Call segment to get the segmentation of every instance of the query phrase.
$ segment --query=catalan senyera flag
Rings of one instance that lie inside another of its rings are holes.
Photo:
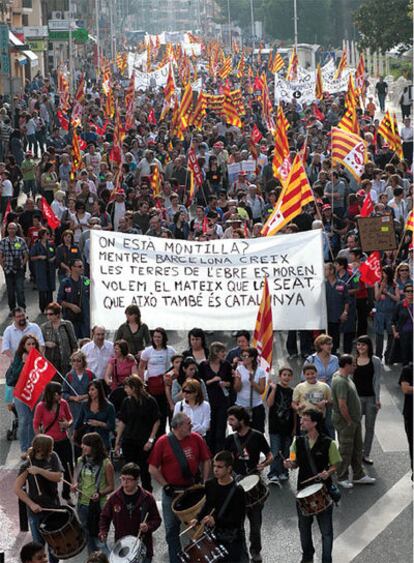
[[[154,197],[158,196],[160,193],[160,175],[158,165],[155,165],[154,168],[153,172],[151,175],[151,186],[153,193]]]
[[[265,224],[261,232],[265,236],[271,236],[275,234],[301,213],[304,206],[315,200],[308,180],[300,154],[296,154],[295,158],[292,165],[289,176],[284,186],[274,209]]]
[[[198,130],[200,130],[205,116],[206,115],[207,101],[204,91],[200,90],[195,107],[190,119],[190,125],[194,126]]]
[[[289,144],[287,136],[287,130],[288,122],[285,116],[281,105],[279,105],[277,111],[274,153],[272,163],[273,175],[280,180],[282,184],[286,181],[290,171],[289,150]]]
[[[82,73],[79,81],[77,89],[75,95],[75,99],[78,103],[83,104],[85,100],[85,77],[83,73]]]
[[[342,164],[353,176],[358,182],[364,170],[364,166],[368,159],[367,152],[367,143],[359,136],[336,127],[331,128],[331,146],[332,164]]]
[[[223,111],[228,122],[232,125],[241,128],[242,124],[240,117],[235,106],[231,97],[230,89],[227,85],[224,89],[224,96]]]
[[[166,84],[164,88],[164,102],[161,114],[160,120],[164,119],[165,116],[171,108],[175,91],[175,86],[174,75],[172,65],[170,62],[168,73],[167,80]]]
[[[222,65],[218,72],[219,76],[224,80],[225,79],[231,74],[232,70],[232,56],[230,55],[226,57],[225,57]]]
[[[355,80],[356,86],[358,89],[361,95],[364,96],[365,94],[365,62],[363,54],[361,52],[359,59],[359,60],[355,74]]]
[[[261,99],[263,112],[263,116],[266,122],[267,128],[272,131],[275,129],[275,124],[272,112],[273,108],[272,101],[271,103],[268,87],[266,75],[263,71],[261,78],[262,82],[262,94]]]
[[[316,74],[315,93],[315,97],[320,100],[323,100],[323,86],[322,73],[321,69],[320,64],[317,65]]]
[[[292,51],[291,55],[287,72],[286,79],[287,80],[291,81],[296,80],[297,76],[298,66],[299,62],[298,61],[298,57],[295,46]]]
[[[78,137],[77,129],[75,128],[72,135],[72,169],[71,171],[73,175],[80,169],[82,165],[82,161],[79,136]]]
[[[360,128],[357,114],[356,107],[351,108],[346,108],[344,114],[338,124],[338,127],[344,130],[344,131],[348,131],[357,135],[360,135]]]
[[[349,77],[348,82],[348,86],[346,95],[345,100],[345,105],[348,109],[352,109],[356,107],[359,103],[359,93],[356,87],[355,88],[355,83],[352,74],[350,74]]]
[[[405,225],[405,231],[414,232],[414,215],[413,210],[411,210],[407,218]]]
[[[191,84],[192,83],[188,82],[185,87],[181,100],[180,107],[180,115],[181,129],[184,131],[188,127],[192,110],[193,94]]]
[[[253,336],[252,344],[258,351],[260,359],[260,365],[269,376],[272,366],[273,336],[273,326],[271,300],[267,277],[265,277],[264,282],[262,295]]]
[[[121,74],[125,74],[124,73],[127,67],[127,58],[128,56],[126,52],[122,53],[118,53],[116,57],[116,64]]]
[[[387,110],[378,128],[378,133],[387,141],[389,145],[391,150],[395,152],[400,159],[403,159],[403,154],[401,140],[398,130],[398,126],[397,121],[395,114],[392,116],[390,112]]]
[[[280,71],[285,65],[284,61],[280,54],[277,51],[274,57],[273,58],[272,67],[273,68],[269,69],[272,73],[276,73]]]
[[[347,52],[345,48],[342,52],[341,58],[337,69],[336,70],[335,75],[335,79],[340,79],[344,70],[346,69],[347,65]]]
[[[238,78],[242,78],[244,76],[245,68],[245,63],[244,50],[242,50],[241,56],[237,67],[237,71],[236,74]]]

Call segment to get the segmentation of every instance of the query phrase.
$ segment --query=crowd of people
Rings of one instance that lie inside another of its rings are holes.
[[[324,485],[326,506],[316,515],[322,536],[322,562],[332,562],[332,511],[342,489],[376,482],[365,470],[376,462],[371,452],[380,400],[380,385],[384,364],[402,364],[400,384],[405,397],[404,420],[412,461],[413,251],[411,230],[405,228],[413,202],[412,150],[413,135],[407,106],[401,130],[404,159],[398,158],[379,134],[375,103],[358,107],[358,122],[370,155],[359,184],[342,166],[331,164],[330,132],[344,113],[345,92],[324,96],[324,100],[305,105],[296,100],[284,104],[291,162],[301,150],[315,200],[281,231],[286,234],[313,229],[323,230],[328,331],[288,331],[286,355],[303,359],[300,383],[292,387],[294,372],[288,364],[269,382],[249,332],[241,328],[236,334],[236,346],[230,350],[218,340],[209,343],[204,330],[195,327],[188,334],[188,349],[178,351],[168,344],[168,333],[160,326],[150,331],[136,304],[125,309],[126,319],[111,340],[105,327],[90,323],[90,229],[186,240],[258,237],[281,192],[281,183],[273,174],[274,139],[263,116],[261,98],[248,76],[228,78],[232,86],[240,85],[243,95],[242,127],[233,126],[220,111],[209,108],[199,129],[187,128],[180,139],[170,131],[172,111],[164,115],[165,90],[152,87],[136,93],[133,115],[116,156],[117,118],[125,125],[128,77],[114,67],[111,82],[118,110],[116,119],[106,109],[102,77],[94,80],[78,73],[80,121],[64,129],[58,73],[27,82],[24,93],[14,100],[14,114],[3,100],[0,109],[0,172],[4,238],[0,242],[0,262],[5,275],[11,323],[4,332],[2,350],[12,361],[6,375],[8,408],[18,415],[20,449],[24,460],[15,483],[15,495],[26,507],[33,541],[22,549],[22,563],[45,560],[43,526],[46,511],[72,505],[77,491],[76,511],[87,537],[88,561],[105,561],[109,528],[114,527],[116,541],[139,534],[145,547],[145,563],[154,557],[153,533],[163,524],[171,563],[181,561],[179,500],[204,484],[205,506],[186,524],[215,529],[218,543],[225,549],[224,561],[262,561],[262,513],[269,485],[282,486],[298,466],[298,496],[312,479]],[[382,278],[371,288],[360,279],[360,268],[367,258],[360,242],[357,220],[367,193],[374,203],[372,215],[390,217],[399,243],[398,249],[381,252]],[[58,369],[59,375],[47,385],[34,411],[11,395],[33,346]],[[312,561],[315,553],[311,530],[313,513],[298,505],[298,519],[303,563]],[[30,284],[37,290],[43,323],[28,322],[26,297]],[[191,200],[188,150],[193,149],[204,180]],[[219,93],[225,81],[200,69],[206,93]],[[229,173],[229,164],[256,161],[251,172]],[[162,521],[152,493],[155,482],[162,487]],[[246,58],[258,76],[267,70],[267,62]],[[81,159],[73,149],[74,130],[80,139]],[[48,205],[59,223],[51,228]],[[49,544],[49,562],[60,560]],[[250,532],[247,539],[243,527],[247,516]]]

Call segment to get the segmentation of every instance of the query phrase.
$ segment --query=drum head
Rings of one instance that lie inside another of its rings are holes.
[[[53,512],[47,514],[42,520],[40,525],[40,529],[44,532],[49,533],[56,532],[60,530],[66,526],[68,522],[72,519],[73,514],[71,510],[67,508],[64,512]]]
[[[298,492],[296,496],[298,498],[305,498],[314,494],[319,491],[323,488],[323,483],[318,483],[320,484],[314,484],[307,487]]]
[[[133,536],[127,536],[117,541],[114,545],[112,551],[110,555],[110,563],[132,563],[135,561],[140,548],[141,540],[139,540]]]
[[[250,475],[245,477],[238,483],[241,485],[245,492],[249,492],[250,491],[255,487],[256,487],[259,482],[260,478],[258,475]]]
[[[177,497],[173,502],[173,509],[180,512],[187,509],[191,508],[196,505],[201,501],[205,494],[204,486],[199,488],[187,490],[182,494]]]

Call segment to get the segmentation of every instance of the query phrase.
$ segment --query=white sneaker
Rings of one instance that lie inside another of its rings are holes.
[[[338,481],[338,485],[346,489],[350,489],[353,488],[353,484],[348,480],[341,480],[343,481]]]
[[[282,481],[287,481],[289,478],[289,476],[285,474],[281,474],[279,477],[279,480]]]
[[[365,476],[360,479],[356,480],[353,480],[353,483],[356,484],[375,484],[376,482],[376,478],[372,477],[371,477],[368,475],[363,475]]]
[[[273,476],[269,478],[268,481],[270,484],[274,484],[280,486],[279,478],[277,476]]]

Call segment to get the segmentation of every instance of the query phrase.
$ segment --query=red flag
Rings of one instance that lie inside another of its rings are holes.
[[[149,112],[147,120],[149,121],[147,122],[153,125],[156,125],[157,123],[155,115],[154,108],[151,108],[150,112]]]
[[[68,132],[69,129],[69,122],[67,118],[59,108],[56,113],[58,120],[60,124],[61,128]]]
[[[21,372],[17,383],[14,389],[14,396],[27,405],[32,411],[47,383],[53,378],[57,371],[55,367],[38,352],[36,348],[32,348],[28,356],[24,366]]]
[[[366,284],[371,286],[375,284],[376,282],[380,282],[382,278],[382,272],[380,255],[380,251],[373,251],[370,255],[366,261],[360,265],[360,280]]]
[[[255,144],[259,143],[263,136],[259,130],[256,124],[254,124],[251,134],[251,138],[252,140]]]
[[[52,209],[45,198],[42,195],[41,200],[41,208],[43,217],[46,221],[49,227],[54,230],[60,226],[60,222],[59,220],[54,213]]]
[[[370,194],[368,193],[364,199],[360,214],[361,217],[369,217],[374,210],[374,205]]]
[[[11,211],[11,200],[9,199],[7,203],[6,209],[4,214],[2,224],[4,228],[7,224],[7,220],[8,216]]]
[[[208,219],[206,215],[203,219],[202,226],[202,233],[205,234],[208,230]]]

